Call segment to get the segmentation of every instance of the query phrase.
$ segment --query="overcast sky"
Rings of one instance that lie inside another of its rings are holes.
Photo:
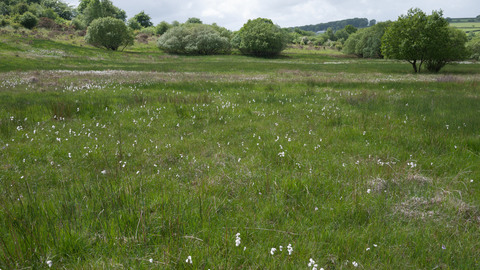
[[[388,1],[376,0],[241,0],[133,0],[111,0],[114,5],[126,11],[129,18],[142,11],[148,14],[155,25],[161,21],[171,22],[176,20],[182,23],[191,17],[199,18],[206,24],[216,23],[231,30],[238,30],[250,19],[254,19],[259,17],[268,18],[282,27],[290,27],[307,25],[358,17],[372,19],[379,21],[396,20],[399,15],[405,14],[411,7],[417,7],[430,15],[432,10],[444,10],[444,17],[475,17],[480,14],[480,0],[402,0]],[[74,6],[78,5],[78,0],[64,0]]]

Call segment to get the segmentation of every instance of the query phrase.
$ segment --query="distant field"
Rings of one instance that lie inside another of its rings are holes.
[[[450,23],[450,26],[460,29],[466,32],[471,32],[471,31],[475,32],[480,31],[480,22],[452,22],[454,23]]]

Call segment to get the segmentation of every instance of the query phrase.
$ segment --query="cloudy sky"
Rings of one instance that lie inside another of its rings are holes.
[[[290,27],[307,25],[358,17],[372,19],[379,21],[396,20],[400,14],[405,14],[411,7],[418,7],[428,14],[433,10],[444,10],[444,17],[475,17],[480,14],[480,0],[394,0],[278,0],[156,0],[111,0],[114,5],[126,11],[129,18],[142,11],[150,15],[155,25],[161,21],[171,22],[176,20],[182,23],[191,17],[198,17],[206,24],[216,23],[231,30],[239,30],[248,19],[254,19],[259,17],[268,18],[282,27]],[[64,0],[69,4],[77,6],[79,0]]]

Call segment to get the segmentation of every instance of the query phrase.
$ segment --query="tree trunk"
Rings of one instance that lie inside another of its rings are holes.
[[[417,73],[417,71],[416,60],[413,60],[413,62],[411,62],[412,65],[415,73]]]

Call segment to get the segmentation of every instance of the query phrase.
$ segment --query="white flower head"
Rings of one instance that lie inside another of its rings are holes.
[[[309,260],[308,267],[313,267],[315,265],[315,261],[311,258]]]
[[[241,243],[240,233],[238,233],[236,234],[236,238],[235,242],[236,246],[239,246]]]
[[[149,260],[150,263],[153,263],[153,259],[151,257]]]
[[[274,254],[277,249],[275,248],[271,248],[271,252],[270,250],[271,255],[275,255]]]
[[[193,264],[192,257],[190,256],[188,256],[186,260],[186,264],[187,263]]]
[[[288,243],[287,250],[290,256],[292,254],[293,250],[292,246],[293,245],[289,244]]]
[[[352,264],[354,267],[358,267],[358,262],[357,264],[354,260],[354,262],[352,262]]]
[[[47,260],[46,263],[49,267],[52,267],[53,263],[51,260]]]

